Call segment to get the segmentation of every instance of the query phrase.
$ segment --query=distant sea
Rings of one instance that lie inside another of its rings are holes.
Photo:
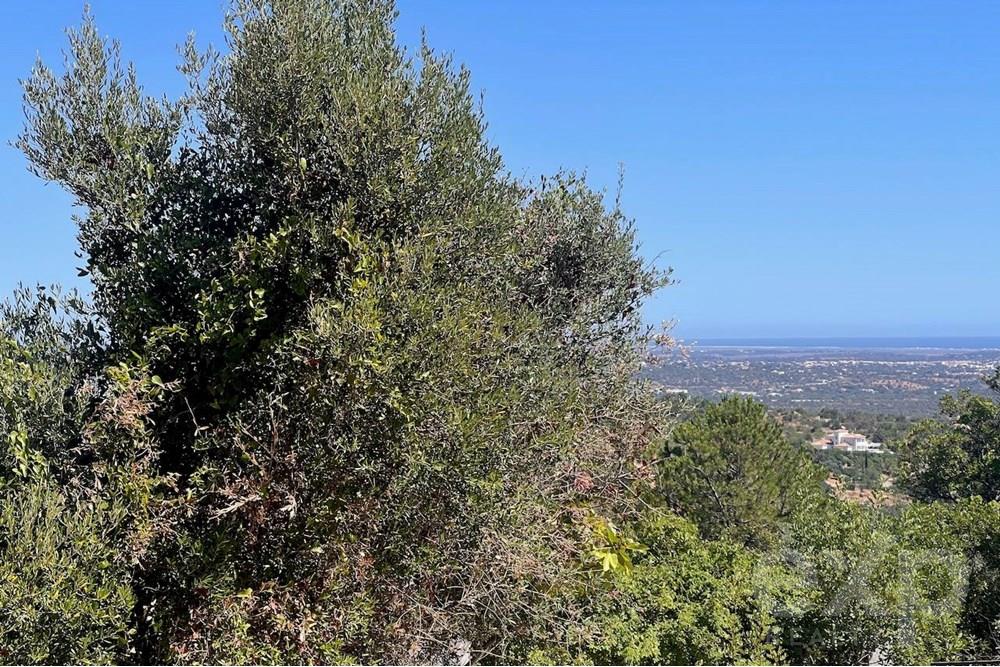
[[[1000,336],[993,337],[799,337],[777,338],[719,338],[685,339],[685,343],[703,347],[773,348],[798,349],[929,349],[956,350],[1000,350]]]

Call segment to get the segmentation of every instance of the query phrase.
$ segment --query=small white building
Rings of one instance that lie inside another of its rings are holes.
[[[833,448],[850,452],[861,452],[882,453],[882,443],[874,442],[869,441],[866,436],[848,431],[847,429],[838,429],[831,432],[829,439],[830,444]]]

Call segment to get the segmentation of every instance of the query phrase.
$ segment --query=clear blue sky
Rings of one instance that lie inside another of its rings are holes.
[[[1000,335],[1000,77],[1000,2],[875,0],[570,2],[552,0],[473,2],[400,0],[399,34],[405,44],[415,44],[424,25],[431,43],[472,68],[474,86],[484,92],[491,134],[515,175],[533,176],[563,167],[586,170],[596,185],[613,189],[619,162],[626,168],[625,207],[638,223],[645,253],[673,266],[681,283],[646,308],[649,321],[677,317],[682,337],[853,335]],[[33,180],[16,150],[0,147],[0,291],[7,293],[18,281],[77,283],[70,201],[58,189]],[[92,0],[100,29],[119,38],[150,92],[178,92],[175,46],[193,29],[201,41],[219,44],[222,3],[214,0]],[[22,123],[18,79],[27,74],[36,53],[57,64],[65,26],[78,23],[83,3],[64,0],[6,0],[0,8],[0,136],[12,140]]]

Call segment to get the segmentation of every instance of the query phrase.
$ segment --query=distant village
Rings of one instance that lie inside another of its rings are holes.
[[[998,350],[924,350],[769,348],[714,347],[695,345],[676,353],[665,352],[643,370],[643,375],[660,384],[660,394],[689,394],[694,397],[712,399],[731,394],[751,395],[773,408],[802,408],[815,413],[825,408],[913,417],[932,417],[937,415],[941,396],[963,389],[982,393],[981,377],[1000,361]]]
[[[865,452],[875,454],[892,454],[892,452],[883,448],[883,443],[869,441],[865,435],[851,432],[846,429],[837,429],[831,431],[823,438],[812,443],[816,449],[825,450],[831,449],[848,452]]]

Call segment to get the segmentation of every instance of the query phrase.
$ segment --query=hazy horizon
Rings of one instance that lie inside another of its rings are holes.
[[[744,337],[699,337],[688,337],[685,342],[706,346],[815,347],[892,348],[928,348],[1000,350],[1000,336],[810,336]]]

